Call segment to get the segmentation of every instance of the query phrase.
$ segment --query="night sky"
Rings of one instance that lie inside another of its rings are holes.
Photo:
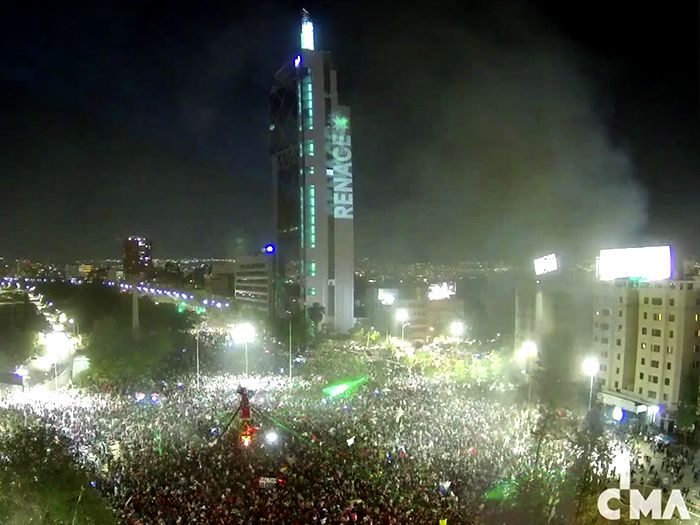
[[[316,25],[317,48],[331,50],[339,75],[341,101],[352,106],[357,255],[395,260],[520,259],[552,251],[585,257],[602,246],[671,240],[691,252],[700,250],[700,212],[698,3],[686,1],[667,6],[620,2],[531,4],[492,2],[427,3],[422,9],[379,2],[306,2]],[[2,192],[0,257],[65,260],[120,256],[120,238],[137,233],[153,237],[155,257],[220,257],[233,255],[237,238],[245,237],[251,250],[268,240],[273,230],[267,104],[273,74],[296,51],[301,4],[214,2],[104,2],[62,8],[13,1],[0,6],[0,166]]]

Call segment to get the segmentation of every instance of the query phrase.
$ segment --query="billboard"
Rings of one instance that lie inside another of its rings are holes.
[[[558,270],[558,263],[557,258],[555,254],[551,254],[538,258],[534,260],[534,264],[535,274],[538,276]]]
[[[667,279],[672,276],[672,254],[670,246],[653,246],[649,247],[611,249],[601,250],[597,262],[597,275],[599,280],[608,281],[623,278],[636,278],[651,281]]]
[[[428,299],[432,301],[437,300],[442,300],[447,299],[456,294],[456,282],[441,282],[443,283],[431,284],[429,285],[428,294]]]

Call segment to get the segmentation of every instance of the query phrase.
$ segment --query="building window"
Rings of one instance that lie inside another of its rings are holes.
[[[619,352],[617,355],[617,360],[620,360],[621,359],[621,355]]]
[[[623,296],[619,296],[619,303],[622,304],[623,304]]]
[[[311,139],[309,139],[305,141],[304,146],[304,153],[309,156],[314,156],[314,141]]]
[[[676,299],[673,298],[669,299],[669,304],[670,306],[674,306],[675,304],[675,300]]]
[[[645,365],[645,358],[641,358],[641,365]]]
[[[620,369],[618,366],[616,369],[616,374],[619,374],[620,373]]]
[[[645,373],[641,372],[639,374],[639,379],[642,380],[644,379],[644,374]]]
[[[623,328],[622,325],[618,325],[618,332],[622,332]]]
[[[674,332],[675,331],[671,330],[669,332],[669,338],[673,338],[674,336]]]
[[[668,394],[664,393],[663,396],[663,400],[666,401],[668,400]]]
[[[600,325],[602,330],[609,330],[610,326],[609,323],[603,323]]]
[[[605,337],[601,339],[601,343],[604,344],[608,344],[608,342],[609,342],[607,337]]]
[[[665,378],[664,380],[664,384],[665,386],[669,386],[670,384],[670,380],[669,378]]]
[[[700,337],[700,330],[696,330],[694,333],[696,337]]]
[[[642,395],[643,391],[642,387],[639,387],[638,391],[639,395]]]
[[[623,311],[621,310],[619,310],[618,316],[621,317],[623,316]]]
[[[663,320],[663,313],[654,313],[653,316],[653,320],[659,321]]]
[[[614,385],[615,389],[618,389],[619,387],[619,382],[617,381],[615,381]]]
[[[669,322],[674,322],[675,320],[675,315],[673,314],[669,314],[669,319],[668,317]]]
[[[666,353],[668,354],[672,354],[673,352],[673,347],[671,346],[667,346],[666,349]]]
[[[619,346],[621,346],[621,339],[617,339],[616,341],[616,345]]]
[[[649,304],[649,297],[644,297],[644,304]]]
[[[647,334],[647,329],[646,327],[642,327],[641,332],[644,336],[645,335]]]
[[[651,304],[657,306],[661,306],[662,304],[662,298],[660,297],[656,297],[652,298]]]
[[[659,361],[657,360],[651,360],[650,366],[653,368],[659,368]]]
[[[700,352],[700,345],[694,345],[694,352],[696,353]]]
[[[310,261],[308,265],[308,276],[313,277],[317,276],[316,275],[316,262],[314,261]]]
[[[316,288],[314,287],[309,287],[307,290],[307,295],[310,296],[315,296],[316,294]]]
[[[654,337],[660,337],[661,335],[661,330],[659,329],[652,329],[651,334]]]
[[[647,398],[648,397],[652,399],[656,399],[657,395],[657,392],[649,390]]]
[[[660,345],[652,345],[652,352],[660,352]]]
[[[648,314],[647,312],[643,312],[643,319],[647,320],[646,319],[648,318]]]
[[[659,377],[657,376],[651,376],[652,382],[654,384],[658,384],[659,380]]]
[[[641,344],[641,348],[642,350],[646,349],[647,345],[645,342],[642,342]]]
[[[309,184],[309,248],[316,248],[316,186],[313,184]]]
[[[666,370],[671,370],[671,367],[672,363],[670,362],[668,362],[666,368],[668,369]]]
[[[610,316],[611,310],[606,308],[602,310],[602,315],[605,316]]]

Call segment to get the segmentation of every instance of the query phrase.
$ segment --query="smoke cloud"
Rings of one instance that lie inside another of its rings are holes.
[[[374,49],[360,66],[369,73],[341,72],[361,80],[353,86],[355,127],[358,245],[366,250],[380,250],[384,255],[441,259],[488,256],[514,260],[552,251],[590,255],[602,245],[634,241],[645,225],[647,202],[645,190],[635,178],[633,166],[625,152],[613,143],[600,107],[605,85],[593,83],[587,73],[592,63],[533,11],[500,4],[497,10],[476,12],[468,27],[454,22],[451,10],[428,16],[424,27],[402,26],[403,15],[382,30],[393,37],[388,41],[375,34],[364,43]],[[378,191],[387,206],[376,207]]]

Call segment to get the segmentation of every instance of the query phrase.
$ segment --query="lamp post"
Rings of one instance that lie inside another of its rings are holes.
[[[582,363],[582,369],[584,373],[590,377],[589,401],[588,408],[589,412],[591,410],[592,404],[593,384],[595,375],[599,372],[600,366],[598,359],[594,356],[586,357]]]
[[[404,331],[406,326],[410,325],[410,322],[408,322],[409,314],[407,310],[402,308],[396,311],[396,320],[402,324],[401,329],[401,339],[404,340]]]
[[[196,334],[196,385],[198,389],[200,385],[200,353],[199,349],[200,337],[202,331],[205,327],[205,323],[203,322],[199,324]]]
[[[524,364],[528,380],[528,404],[531,404],[532,382],[532,376],[530,363],[538,356],[538,349],[537,345],[534,341],[528,340],[523,343],[523,344],[517,352],[516,357]]]
[[[288,346],[289,362],[288,367],[289,365],[289,379],[290,385],[291,387],[292,377],[292,318],[290,315],[289,324],[289,337]]]
[[[255,328],[250,322],[244,322],[232,326],[230,332],[234,344],[238,344],[242,343],[244,345],[245,359],[245,375],[248,376],[249,372],[248,347],[248,343],[253,341],[256,335]]]
[[[79,324],[75,319],[71,318],[69,320],[68,318],[68,323],[73,326],[74,326],[74,334],[77,336],[79,336]]]

